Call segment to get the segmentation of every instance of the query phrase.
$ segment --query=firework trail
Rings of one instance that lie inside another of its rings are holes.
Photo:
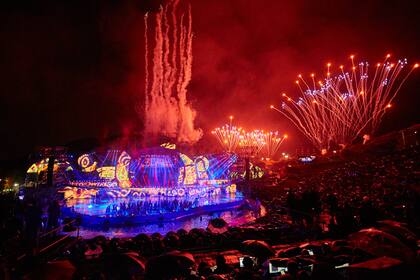
[[[282,138],[277,131],[273,132],[271,131],[266,133],[262,130],[254,130],[247,133],[243,128],[232,125],[233,116],[230,116],[230,123],[213,130],[211,134],[215,135],[224,151],[230,153],[236,152],[242,156],[249,157],[254,157],[260,154],[264,148],[268,158],[272,158],[277,152],[284,140],[289,136],[285,134]]]
[[[266,143],[265,142],[265,136],[263,131],[259,130],[253,130],[255,131],[248,132],[244,132],[241,136],[240,140],[239,145],[241,149],[241,153],[247,156],[255,156],[259,154]]]
[[[154,137],[161,135],[173,138],[180,142],[191,143],[197,142],[202,137],[202,131],[194,127],[196,112],[188,101],[187,96],[187,89],[192,73],[192,22],[191,9],[189,5],[186,13],[182,12],[180,16],[178,11],[179,0],[173,0],[160,9],[158,13],[152,17],[146,14],[144,18],[145,30],[145,110],[138,116],[145,119],[145,135]],[[151,19],[154,18],[154,28],[149,28]]]
[[[284,140],[288,138],[286,134],[282,136],[279,136],[279,134],[276,130],[275,132],[268,132],[264,134],[265,152],[267,158],[272,159],[277,153],[280,147]]]
[[[330,71],[331,64],[327,63],[327,76],[324,81],[315,82],[315,75],[311,73],[311,79],[309,83],[299,75],[296,83],[301,92],[301,96],[296,101],[286,94],[281,94],[285,99],[280,109],[273,106],[269,106],[285,116],[320,150],[329,150],[332,144],[344,146],[350,144],[359,137],[372,135],[376,132],[387,109],[391,108],[393,101],[403,84],[418,64],[416,64],[402,77],[403,69],[407,64],[407,59],[399,60],[395,63],[389,62],[390,55],[386,55],[384,62],[375,64],[375,71],[369,71],[369,62],[355,64],[353,54],[351,58],[351,67],[349,71],[344,71],[344,66],[339,66],[340,74],[332,77]]]
[[[234,126],[231,124],[227,125],[225,125],[212,131],[212,134],[215,135],[225,152],[232,153],[234,153],[241,139],[243,132],[242,128]]]

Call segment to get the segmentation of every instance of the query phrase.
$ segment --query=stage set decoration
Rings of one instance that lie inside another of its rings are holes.
[[[64,198],[90,198],[95,196],[115,198],[120,197],[167,196],[175,197],[202,195],[210,193],[229,192],[235,192],[237,187],[229,182],[229,168],[237,161],[237,156],[232,154],[222,154],[191,157],[176,150],[176,145],[167,144],[157,147],[144,149],[136,153],[136,157],[132,157],[127,151],[114,149],[108,150],[104,153],[96,152],[87,153],[75,156],[73,161],[55,162],[54,167],[54,176],[61,172],[66,181],[60,184],[59,191],[64,193]],[[47,173],[48,158],[31,165],[27,171],[27,177],[33,179],[43,173]]]

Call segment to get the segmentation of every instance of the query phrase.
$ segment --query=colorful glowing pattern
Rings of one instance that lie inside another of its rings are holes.
[[[104,188],[109,196],[115,197],[140,194],[145,192],[133,191],[139,189],[148,189],[147,194],[156,194],[152,189],[157,190],[156,195],[162,193],[162,189],[176,189],[176,192],[188,192],[200,193],[195,188],[214,188],[218,186],[228,184],[228,169],[236,160],[236,156],[227,154],[220,155],[200,156],[195,158],[191,158],[184,154],[171,149],[160,147],[142,150],[139,154],[138,158],[133,159],[126,151],[111,150],[107,151],[103,157],[99,154],[93,153],[79,157],[77,162],[79,163],[79,171],[74,170],[75,179],[70,180],[69,183],[73,187]],[[85,168],[92,162],[98,162],[98,167],[92,172],[85,172]]]
[[[91,155],[87,154],[83,154],[85,155],[81,155],[78,159],[78,163],[80,167],[81,167],[83,172],[92,172],[96,170],[97,162],[93,160]]]
[[[173,150],[177,149],[176,148],[176,144],[171,143],[167,142],[169,143],[164,143],[160,145],[161,147]]]
[[[216,188],[212,185],[207,186],[199,185],[169,188],[163,186],[139,188],[129,188],[125,189],[121,188],[112,188],[108,187],[105,191],[107,196],[114,198],[129,197],[139,197],[158,196],[173,197],[194,196],[208,196],[209,194],[216,195],[220,193],[222,188],[225,193],[236,193],[236,184],[226,184],[226,183],[221,187]],[[92,184],[88,184],[88,187],[81,188],[76,186],[68,186],[61,189],[60,192],[64,193],[64,198],[86,199],[95,197],[101,189],[97,186],[105,186],[106,183],[98,184],[92,182]]]
[[[48,167],[48,163],[49,159],[48,158],[46,159],[40,161],[40,162],[32,164],[28,170],[27,169],[27,173],[36,173],[38,174],[42,172],[46,172]]]
[[[131,157],[129,156],[127,152],[123,151],[120,156],[119,155],[118,162],[116,168],[116,177],[119,182],[121,187],[123,188],[127,188],[131,186],[131,182],[129,178],[128,169],[129,171],[129,165],[131,161]]]
[[[36,163],[34,163],[27,169],[27,173],[30,174],[38,174],[38,175],[42,172],[46,172],[48,167],[49,158],[40,161]],[[54,161],[53,171],[55,172],[62,168],[66,171],[72,171],[73,169],[68,161],[65,161],[61,162],[57,160]]]
[[[115,179],[115,166],[105,166],[97,169],[98,173],[99,173],[99,177],[103,179]]]
[[[202,156],[200,156],[195,159],[195,164],[197,176],[200,179],[208,179],[208,176],[207,171],[209,168],[209,161],[206,157]]]

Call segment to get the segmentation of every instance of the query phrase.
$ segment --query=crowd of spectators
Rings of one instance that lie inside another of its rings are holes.
[[[346,234],[359,228],[371,226],[379,219],[390,219],[407,222],[413,228],[419,225],[419,218],[417,213],[420,213],[419,197],[420,169],[420,156],[418,148],[411,148],[389,154],[345,162],[340,165],[306,177],[299,182],[295,188],[270,188],[258,187],[254,194],[263,200],[263,204],[267,206],[272,215],[284,213],[286,208],[290,218],[295,224],[302,224],[308,227],[319,226],[321,222],[327,225],[331,234]]]
[[[60,219],[60,206],[58,200],[51,196],[43,192],[44,193],[28,193],[25,199],[20,199],[17,194],[9,193],[0,196],[1,227],[0,234],[0,239],[1,245],[0,253],[5,255],[8,250],[16,254],[22,253],[22,251],[33,248],[36,244],[39,236],[44,233],[54,229],[59,225]],[[21,250],[16,250],[16,247],[22,247]]]

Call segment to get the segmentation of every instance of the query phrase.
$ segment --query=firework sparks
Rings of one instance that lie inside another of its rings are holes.
[[[212,131],[212,134],[215,135],[223,149],[227,152],[232,153],[236,152],[246,157],[253,157],[258,155],[264,150],[268,158],[272,158],[277,152],[284,140],[288,137],[286,134],[281,137],[277,131],[273,132],[265,132],[262,130],[255,130],[248,132],[241,128],[232,125],[233,116],[230,116],[230,123],[223,126]]]
[[[241,137],[239,145],[241,149],[241,153],[245,154],[247,156],[255,156],[259,154],[264,146],[265,146],[264,136],[264,132],[259,130],[253,130],[255,131],[248,132],[244,132],[241,136]]]
[[[177,9],[180,0],[173,0],[160,9],[154,17],[154,28],[150,28],[150,21],[148,13],[144,17],[145,29],[145,99],[144,112],[139,112],[140,118],[145,118],[145,134],[151,136],[162,135],[173,138],[180,142],[193,143],[199,140],[202,135],[202,130],[194,128],[194,121],[196,113],[187,99],[187,87],[191,79],[192,59],[192,28],[191,7],[180,15]],[[148,39],[153,36],[152,40]],[[152,47],[152,51],[148,48]]]
[[[225,125],[212,131],[212,134],[215,135],[219,142],[222,147],[226,152],[231,153],[235,152],[236,149],[240,141],[241,136],[243,132],[242,128],[238,128],[230,124],[229,125]]]
[[[286,134],[282,136],[281,137],[277,131],[273,132],[268,132],[264,134],[264,138],[265,146],[266,157],[270,159],[274,157],[277,153],[280,147],[284,140],[288,138],[288,135]]]
[[[393,63],[389,61],[390,55],[386,55],[384,62],[375,64],[373,72],[368,62],[355,63],[353,54],[351,58],[351,67],[347,70],[343,65],[339,66],[339,75],[331,76],[331,64],[327,63],[327,76],[323,81],[315,82],[315,74],[311,74],[311,79],[309,83],[299,74],[296,83],[301,92],[301,96],[296,100],[284,93],[282,94],[284,101],[279,109],[271,104],[270,108],[284,115],[320,150],[327,149],[333,144],[345,146],[353,142],[356,138],[366,135],[371,135],[375,133],[386,111],[392,107],[392,102],[408,77],[418,65],[416,64],[403,76],[403,70],[407,64],[407,60],[403,59]]]

